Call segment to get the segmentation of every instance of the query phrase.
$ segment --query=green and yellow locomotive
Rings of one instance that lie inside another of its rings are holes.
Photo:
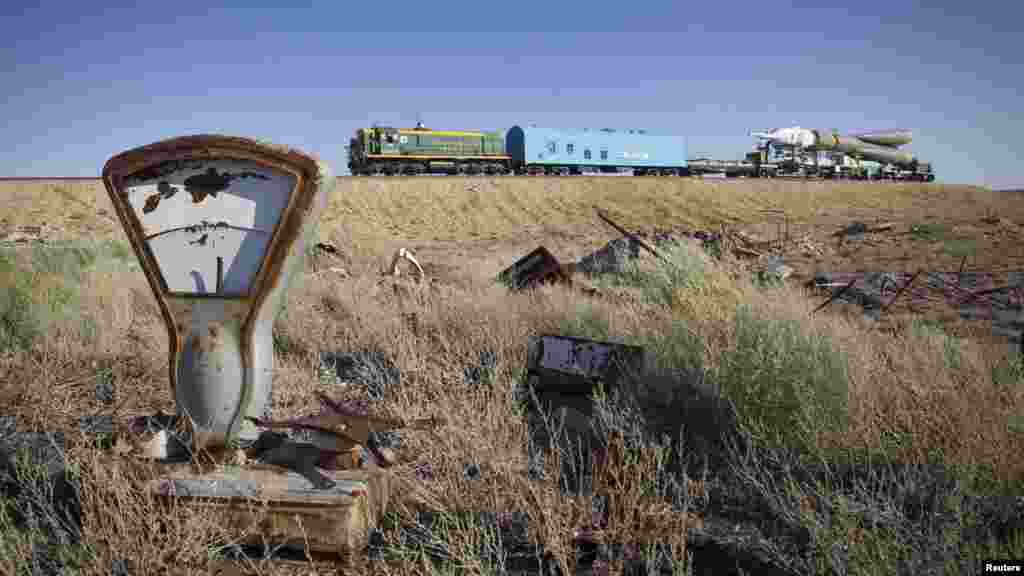
[[[508,174],[511,170],[511,160],[505,150],[505,139],[501,133],[470,131],[434,131],[420,125],[411,129],[380,127],[358,129],[349,146],[349,167],[352,175],[400,175],[439,174]]]

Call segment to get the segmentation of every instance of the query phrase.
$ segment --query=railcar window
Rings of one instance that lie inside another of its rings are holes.
[[[587,149],[585,149],[584,152],[584,159],[589,160],[591,159],[591,150]]]
[[[608,151],[606,150],[602,150],[601,149],[600,154],[602,160],[607,160],[608,158]]]
[[[574,144],[570,143],[569,142],[566,147],[567,154],[573,154],[574,150]]]
[[[553,154],[556,153],[557,149],[557,144],[553,142],[549,142],[551,143],[548,143],[548,148],[549,152]]]

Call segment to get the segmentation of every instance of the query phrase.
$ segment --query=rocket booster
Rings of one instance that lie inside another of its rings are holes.
[[[902,165],[914,164],[918,160],[910,153],[899,151],[897,147],[910,142],[912,138],[908,130],[896,130],[860,133],[846,136],[840,135],[834,131],[817,130],[798,127],[791,127],[764,131],[752,132],[751,136],[777,144],[817,150],[835,151],[873,161]]]

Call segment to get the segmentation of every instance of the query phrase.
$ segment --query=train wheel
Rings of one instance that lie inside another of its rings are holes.
[[[381,164],[372,164],[367,171],[367,173],[372,175],[377,176],[385,175],[385,167]]]

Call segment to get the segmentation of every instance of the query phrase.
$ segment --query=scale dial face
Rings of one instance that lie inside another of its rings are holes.
[[[276,227],[296,185],[295,176],[249,160],[221,159],[171,161],[129,176],[125,181],[124,196],[142,227],[142,235],[155,259],[167,290],[173,294],[248,297]]]

